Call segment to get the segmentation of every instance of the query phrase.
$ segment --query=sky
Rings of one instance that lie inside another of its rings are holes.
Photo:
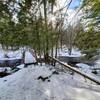
[[[80,6],[80,4],[82,0],[73,0],[69,7],[69,9],[74,9]]]
[[[77,10],[76,7],[77,9],[80,5],[82,3],[80,2],[84,0],[73,0],[72,1],[70,5],[68,11],[67,9],[67,14],[68,14],[67,18],[69,22],[73,19],[73,17],[75,14]],[[60,9],[64,7],[65,7],[62,12],[65,13],[66,13],[66,7],[65,6],[69,4],[70,0],[57,0],[57,4],[54,8],[54,12],[55,12]],[[55,17],[54,15],[52,18],[52,15],[50,19],[53,20],[55,20],[54,16]],[[14,19],[16,19],[16,15],[15,14]],[[74,19],[75,21],[75,18]],[[77,19],[76,18],[76,20],[77,20]]]
[[[68,16],[69,23],[71,21],[75,21],[71,23],[73,23],[77,22],[81,17],[82,12],[80,11],[77,15],[76,17],[75,15],[77,11],[77,7],[78,9],[80,7],[83,0],[73,0],[70,5],[68,10],[68,14],[69,18]],[[75,17],[74,18],[74,16],[75,16]]]
[[[80,18],[81,17],[82,11],[80,11],[76,17],[75,15],[78,10],[80,6],[80,4],[82,3],[83,0],[72,0],[71,4],[70,5],[69,8],[67,9],[67,12],[66,12],[66,9],[67,7],[64,6],[68,5],[70,3],[70,0],[57,0],[58,2],[57,2],[57,5],[56,5],[54,10],[55,10],[55,13],[58,10],[62,8],[65,7],[63,10],[62,13],[67,13],[67,15],[66,18],[68,23],[70,23],[73,24],[76,23]],[[76,9],[77,8],[77,9]],[[75,17],[74,16],[75,16]]]

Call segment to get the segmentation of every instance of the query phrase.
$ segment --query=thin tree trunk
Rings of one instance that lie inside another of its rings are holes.
[[[25,64],[25,54],[26,50],[23,50],[22,55],[22,64]]]
[[[44,11],[45,21],[45,25],[46,37],[46,51],[44,57],[45,55],[45,62],[48,63],[49,63],[49,52],[48,54],[49,48],[48,35],[47,22],[47,0],[43,0],[44,7]]]

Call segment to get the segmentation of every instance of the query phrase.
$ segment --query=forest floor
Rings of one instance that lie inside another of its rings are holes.
[[[7,76],[3,78],[0,78],[0,100],[99,100],[100,98],[100,86],[96,85],[95,85],[81,81],[77,79],[77,80],[72,77],[75,77],[71,75],[66,72],[60,72],[53,68],[52,66],[46,65],[41,66],[37,65],[36,66],[32,65],[25,68],[24,68],[11,75]]]
[[[67,71],[61,71],[54,68],[53,66],[47,65],[44,64],[43,66],[37,65],[31,65],[26,68],[25,69],[23,65],[17,67],[21,69],[11,75],[1,78],[0,79],[0,100],[99,100],[100,98],[100,86],[95,84],[91,84],[91,82],[86,82],[83,78],[76,74],[73,74],[73,75]],[[17,52],[9,52],[8,54],[10,58],[16,57],[17,58],[21,58],[21,52],[19,51],[15,51]],[[29,52],[26,52],[25,62],[27,62],[29,63],[34,61],[35,63],[35,59],[33,59],[32,55],[29,54]],[[79,64],[77,65],[81,67],[80,71],[81,70],[85,72],[90,73],[90,66]],[[77,51],[73,51],[72,54],[72,58],[73,56],[77,57],[81,56],[81,53]],[[68,56],[67,52],[62,51],[61,53],[61,50],[59,54],[62,55]],[[0,59],[4,59],[4,53],[0,51]],[[55,66],[57,67],[58,66],[59,68],[59,65]]]

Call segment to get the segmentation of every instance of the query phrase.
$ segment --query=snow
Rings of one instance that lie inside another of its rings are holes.
[[[92,77],[97,80],[100,81],[100,77],[99,77],[96,75],[92,73],[92,68],[95,66],[90,66],[86,64],[81,63],[77,63],[79,64],[76,64],[82,72],[85,72],[88,76]]]
[[[6,53],[8,57],[9,58],[5,58],[5,50],[4,52],[1,48],[0,53],[0,60],[1,62],[5,60],[9,60],[22,59],[22,51],[21,50],[13,51],[7,51]],[[27,63],[32,63],[36,62],[35,56],[34,58],[33,55],[28,51],[26,51],[25,54],[25,60],[24,58],[26,64]],[[12,72],[11,68],[6,66],[7,67],[0,67],[0,72],[4,72],[5,71],[9,73],[13,73]],[[24,68],[24,64],[22,64],[18,66],[16,67],[20,69]]]
[[[87,73],[90,73],[91,71],[91,67],[93,67],[83,63],[78,63],[78,64],[75,65],[77,66],[83,71]]]
[[[18,51],[10,51],[6,54],[10,57],[8,58],[17,58],[17,59],[22,57],[22,51],[20,50],[16,50]]]
[[[6,52],[6,53],[9,58],[6,58],[4,57],[5,53],[3,50],[0,50],[0,60],[11,60],[18,59],[22,59],[22,50],[12,51],[10,51]],[[31,63],[36,62],[35,56],[34,58],[33,55],[28,51],[26,51],[25,54],[25,63]]]
[[[80,77],[80,75],[74,73],[73,75],[69,74],[72,73],[67,70],[66,71],[64,70],[63,72],[57,69],[53,68],[53,66],[43,64],[43,66],[37,65],[31,65],[26,68],[25,69],[23,64],[16,67],[21,69],[11,75],[7,76],[3,78],[0,78],[0,100],[99,100],[100,96],[100,86],[86,82],[83,77]],[[2,54],[0,50],[0,61],[2,58],[3,60],[8,59],[15,59],[20,58],[22,57],[22,53],[19,49],[19,51],[12,52],[8,52],[8,54],[7,55],[11,58],[4,58],[4,52],[2,52]],[[37,61],[35,59],[29,51],[26,51],[25,56],[25,63],[32,63]],[[81,64],[77,64],[80,68],[82,70],[85,72],[90,73],[90,66],[80,63]],[[73,50],[72,53],[71,57],[77,57],[82,56],[81,52],[76,50],[77,51]],[[64,50],[65,51],[60,51],[59,55],[69,56],[68,53],[68,51]],[[41,79],[39,79],[40,76],[47,79],[44,81]],[[59,74],[53,74],[54,70],[55,71],[59,72]],[[58,67],[60,66],[58,65],[57,65]],[[8,70],[10,70],[9,68]],[[2,71],[2,68],[1,69]]]
[[[16,67],[21,69],[24,68],[24,64],[20,64],[22,65],[20,65]]]
[[[5,71],[9,73],[10,71],[11,73],[11,68],[7,67],[2,67],[4,68],[0,67],[0,72],[4,72]]]
[[[26,51],[25,56],[25,63],[31,63],[36,62],[35,56],[34,58],[33,56],[30,52]]]
[[[21,50],[13,51],[5,51],[1,49],[0,52],[0,60],[4,60],[15,59],[20,59],[22,56],[22,51]],[[5,56],[6,53],[9,58],[5,58],[4,56]]]
[[[30,67],[24,68],[13,74],[3,78],[0,78],[0,100],[99,100],[100,98],[100,88],[98,85],[94,85],[79,81],[72,78],[72,76],[67,73],[61,72],[59,72],[59,75],[53,74],[52,73],[57,69],[55,69],[51,66],[47,65],[41,66],[37,65],[35,66],[31,65]],[[51,76],[49,79],[51,81],[48,81],[48,78],[46,81],[38,80],[39,75],[40,76],[44,77]]]
[[[95,60],[95,64],[94,68],[100,68],[100,60],[99,58],[96,62]]]
[[[82,54],[81,51],[76,48],[72,48],[72,52],[70,56],[68,53],[68,51],[67,47],[63,47],[62,51],[60,48],[58,51],[58,56],[62,56],[73,57],[81,57],[86,55],[84,54]]]
[[[94,68],[99,69],[95,71],[97,71],[97,74],[100,78],[100,59],[96,60],[95,63]]]
[[[99,59],[94,63],[100,64],[100,59]]]

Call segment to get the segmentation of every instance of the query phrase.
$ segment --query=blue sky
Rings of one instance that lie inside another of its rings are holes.
[[[79,7],[82,0],[73,0],[71,4],[70,5],[69,9],[76,9],[74,8]]]

